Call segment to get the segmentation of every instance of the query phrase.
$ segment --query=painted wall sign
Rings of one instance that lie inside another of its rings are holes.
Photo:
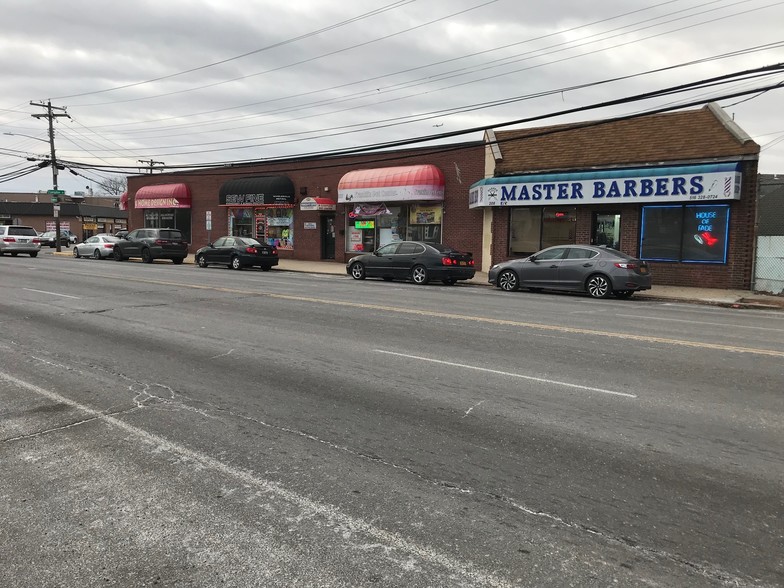
[[[304,229],[309,230],[317,229],[317,223],[313,222],[305,222],[304,225]]]
[[[740,163],[709,165],[598,171],[491,178],[487,178],[472,185],[469,192],[469,208],[485,207],[598,204],[611,203],[615,204],[632,202],[644,204],[664,202],[699,202],[740,199],[741,183]]]

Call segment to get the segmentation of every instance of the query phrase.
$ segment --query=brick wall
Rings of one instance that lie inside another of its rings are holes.
[[[468,210],[468,192],[470,185],[484,177],[484,143],[464,143],[449,150],[425,148],[325,159],[224,168],[193,172],[130,177],[127,184],[130,197],[129,214],[129,229],[143,226],[143,212],[132,207],[133,197],[138,189],[146,185],[176,183],[186,183],[191,191],[192,200],[191,253],[208,242],[204,212],[212,211],[211,239],[227,234],[228,218],[227,208],[218,206],[219,187],[227,180],[253,176],[285,175],[293,181],[297,201],[305,197],[326,197],[337,201],[337,185],[343,175],[355,169],[365,169],[422,164],[433,164],[440,168],[445,177],[445,192],[443,226],[443,242],[454,247],[470,251],[474,254],[478,267],[481,263],[482,225],[482,210]],[[321,260],[321,236],[323,217],[329,213],[314,211],[300,211],[298,205],[294,210],[294,250],[279,252],[282,259]],[[335,214],[336,242],[335,262],[344,263],[353,253],[345,253],[345,221],[349,206],[338,204]],[[317,222],[317,230],[304,230],[304,222]]]

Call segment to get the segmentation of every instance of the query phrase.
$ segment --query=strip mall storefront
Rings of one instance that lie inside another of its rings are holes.
[[[145,186],[137,190],[133,203],[135,209],[143,210],[143,227],[148,228],[175,228],[180,230],[187,241],[191,241],[191,205],[192,201],[189,187],[183,183],[174,183]]]
[[[251,237],[276,247],[280,250],[293,250],[295,245],[294,212],[295,203],[293,182],[287,176],[265,176],[229,180],[221,186],[219,194],[219,205],[226,208],[228,221],[227,234],[234,236]]]
[[[345,251],[351,253],[372,251],[386,244],[403,240],[411,240],[438,243],[442,242],[443,206],[445,187],[444,173],[433,164],[419,165],[359,170],[351,171],[343,176],[338,185],[338,202],[348,205],[345,220]]]

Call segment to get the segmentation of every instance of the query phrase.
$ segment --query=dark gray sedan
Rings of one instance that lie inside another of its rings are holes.
[[[248,237],[223,236],[197,251],[195,255],[195,260],[199,267],[205,268],[212,264],[224,265],[239,271],[245,267],[259,266],[262,271],[268,271],[279,263],[278,251],[275,247],[262,243],[255,239]]]
[[[425,285],[432,279],[436,279],[447,285],[453,285],[459,280],[471,280],[475,274],[474,261],[471,252],[462,252],[442,244],[411,241],[402,241],[384,245],[374,252],[357,256],[350,259],[346,265],[347,273],[355,279],[360,280],[370,277],[380,277],[387,281],[398,279],[410,279],[416,284]]]
[[[515,291],[522,287],[536,292],[545,289],[584,292],[595,298],[606,298],[613,295],[619,298],[630,298],[634,292],[651,288],[651,275],[647,263],[627,255],[617,250],[601,246],[579,245],[562,245],[546,248],[526,258],[510,260],[494,265],[488,273],[488,282],[506,291]]]

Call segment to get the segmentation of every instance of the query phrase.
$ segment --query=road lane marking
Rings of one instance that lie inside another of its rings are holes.
[[[396,356],[423,361],[489,373],[544,383],[573,388],[581,390],[595,392],[632,398],[637,398],[637,395],[604,389],[543,378],[481,367],[424,357],[389,351],[379,349],[375,349],[375,352]]]
[[[655,317],[639,315],[615,314],[615,316],[625,318],[631,318],[639,320],[661,321],[672,322],[678,322],[690,324],[726,327],[732,329],[739,328],[777,332],[783,332],[782,328],[761,327],[757,326],[725,323],[708,322],[701,320],[693,320],[663,317]]]
[[[299,507],[307,513],[320,516],[342,527],[348,536],[358,533],[367,535],[391,549],[402,551],[429,563],[447,569],[451,573],[465,578],[477,585],[504,588],[513,586],[504,579],[479,569],[471,562],[463,562],[425,545],[421,545],[397,533],[382,529],[362,519],[347,514],[334,505],[319,502],[288,489],[278,483],[257,476],[252,471],[241,469],[172,441],[167,438],[147,431],[86,405],[0,371],[0,378],[58,403],[66,404],[110,425],[123,430],[158,451],[163,450],[198,463],[204,467],[234,478]]]
[[[73,296],[54,292],[39,290],[28,288],[22,288],[27,291],[28,291],[57,296],[74,299],[78,300],[82,298],[79,297]]]
[[[634,334],[527,322],[478,316],[466,315],[365,303],[315,298],[306,296],[279,294],[254,290],[247,290],[159,280],[152,280],[122,276],[112,276],[101,274],[91,274],[99,278],[120,280],[124,282],[130,281],[155,285],[182,287],[194,289],[302,302],[389,312],[412,315],[514,327],[618,339],[651,343],[660,343],[666,346],[680,346],[729,352],[762,355],[784,358],[784,350],[776,350],[736,346]]]

